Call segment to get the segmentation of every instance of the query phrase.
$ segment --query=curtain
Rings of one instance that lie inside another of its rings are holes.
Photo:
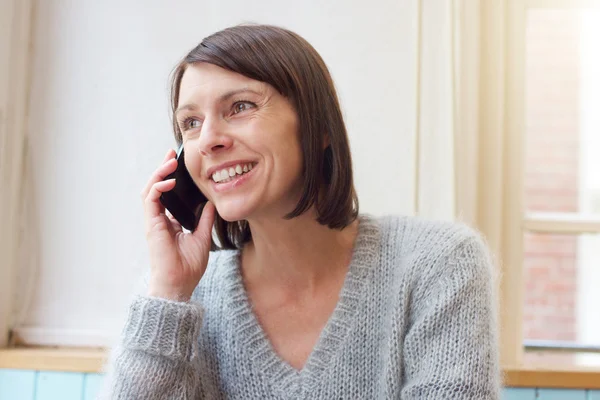
[[[456,22],[453,9],[453,1],[445,0],[420,0],[418,6],[418,20],[417,94],[417,125],[416,168],[417,173],[416,186],[416,214],[431,218],[451,220],[455,218],[455,203],[454,132],[454,117],[455,100],[454,96],[455,80],[453,74],[455,66],[455,58],[453,41]]]
[[[505,34],[503,26],[505,22],[504,2],[483,2],[476,0],[419,0],[419,50],[417,74],[417,168],[416,207],[417,214],[436,219],[460,220],[484,230],[491,238],[499,237],[503,162],[502,157],[504,118],[504,48]],[[490,218],[490,209],[497,219]]]
[[[417,74],[417,185],[416,196],[417,214],[436,219],[461,220],[474,226],[477,222],[479,151],[479,135],[480,55],[479,51],[480,39],[481,8],[479,0],[420,0],[419,5],[419,52]]]
[[[0,64],[0,183],[1,187],[0,204],[0,347],[7,346],[10,327],[14,321],[16,275],[20,260],[20,242],[24,236],[21,224],[23,198],[24,166],[26,143],[26,127],[28,96],[32,21],[31,16],[32,0],[5,0],[0,3],[0,60],[4,60]]]

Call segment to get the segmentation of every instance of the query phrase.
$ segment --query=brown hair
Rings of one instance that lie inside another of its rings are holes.
[[[300,140],[303,156],[303,189],[298,205],[284,217],[290,219],[300,215],[314,205],[318,216],[316,221],[333,229],[342,229],[356,219],[358,212],[358,201],[353,183],[351,154],[346,130],[334,85],[326,65],[315,49],[299,35],[279,27],[267,25],[239,25],[222,30],[207,37],[184,57],[172,73],[171,88],[171,104],[173,115],[178,106],[180,82],[188,65],[199,62],[209,63],[271,85],[292,103],[298,115]],[[249,226],[246,221],[228,222],[217,216],[215,226],[221,249],[241,248],[251,237]],[[178,144],[182,143],[182,136],[175,118],[173,118],[173,131]],[[328,147],[322,150],[327,139]]]

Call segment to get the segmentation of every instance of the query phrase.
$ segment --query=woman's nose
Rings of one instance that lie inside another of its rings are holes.
[[[226,131],[225,121],[220,120],[215,118],[211,119],[206,118],[204,122],[200,133],[199,144],[199,151],[204,156],[210,155],[227,149],[231,147],[233,143],[233,139]]]

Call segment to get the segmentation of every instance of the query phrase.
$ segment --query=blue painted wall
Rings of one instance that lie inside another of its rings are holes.
[[[36,371],[0,369],[0,400],[93,400],[98,392],[102,381],[102,374]],[[503,394],[503,400],[600,400],[600,391],[523,388],[505,388]]]
[[[0,369],[0,400],[93,400],[98,392],[103,375],[97,374],[76,373],[64,372],[34,371],[20,370]]]

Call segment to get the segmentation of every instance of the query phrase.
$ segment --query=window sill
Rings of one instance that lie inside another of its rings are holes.
[[[0,368],[35,370],[76,372],[101,373],[107,355],[106,350],[94,348],[83,349],[73,348],[11,348],[9,349],[0,349]],[[600,389],[600,369],[562,369],[554,368],[550,369],[519,367],[504,367],[504,383],[506,387],[556,388],[571,389]]]
[[[102,372],[102,367],[107,355],[106,350],[95,348],[53,348],[32,347],[28,348],[14,348],[0,349],[0,369],[17,369],[47,371],[82,372],[97,373]]]
[[[547,368],[518,366],[520,367],[503,367],[505,387],[512,387],[546,388],[567,389],[600,389],[600,369],[596,368],[568,368],[562,369],[555,367],[549,367]]]

